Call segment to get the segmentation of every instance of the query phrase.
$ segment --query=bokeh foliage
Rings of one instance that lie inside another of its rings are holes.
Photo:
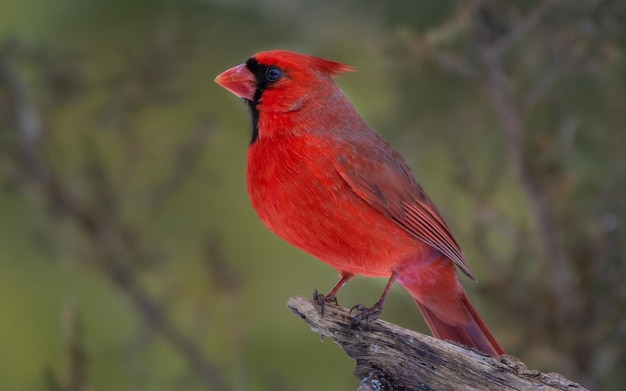
[[[57,2],[4,0],[0,5],[0,303],[0,390],[286,390],[355,389],[351,361],[329,341],[322,343],[284,307],[287,297],[332,287],[337,273],[274,237],[259,223],[246,198],[245,159],[249,125],[244,105],[212,82],[216,74],[262,49],[285,48],[330,58],[357,66],[360,71],[338,81],[361,114],[403,154],[456,233],[480,282],[464,284],[502,345],[533,368],[560,372],[592,389],[618,390],[626,380],[625,284],[626,150],[623,126],[626,119],[626,5],[624,1],[473,1],[317,2],[276,0],[134,1],[68,0]],[[383,318],[426,332],[414,303],[401,289],[394,289]],[[374,303],[384,284],[382,280],[356,279],[339,294],[343,305]]]

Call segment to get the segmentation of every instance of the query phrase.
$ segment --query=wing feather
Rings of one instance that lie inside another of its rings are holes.
[[[357,194],[382,213],[388,216],[397,224],[412,235],[443,254],[451,260],[472,280],[476,280],[460,248],[438,210],[414,178],[401,155],[384,142],[380,144],[381,138],[371,143],[352,145],[337,159],[336,170],[353,190]]]

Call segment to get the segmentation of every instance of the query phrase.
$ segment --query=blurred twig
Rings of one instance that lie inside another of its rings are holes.
[[[547,196],[541,188],[529,161],[532,157],[527,153],[525,131],[522,117],[513,100],[511,94],[506,85],[506,79],[501,64],[501,59],[490,54],[485,56],[486,76],[484,87],[487,95],[503,129],[508,150],[508,157],[514,172],[523,189],[530,204],[542,249],[547,273],[550,279],[547,288],[551,290],[557,306],[564,318],[561,323],[566,325],[566,319],[571,318],[571,313],[579,309],[576,298],[572,273],[557,237],[557,226]]]
[[[45,380],[49,391],[90,391],[92,388],[88,381],[87,372],[88,357],[84,347],[83,334],[83,326],[74,304],[66,303],[62,310],[62,343],[64,350],[62,374],[59,378],[49,369],[45,374]]]
[[[65,356],[67,357],[65,379],[65,384],[64,391],[86,391],[91,389],[87,379],[87,369],[88,357],[83,344],[83,325],[75,307],[71,304],[66,304],[63,309],[62,322],[63,337],[65,348]]]
[[[168,176],[164,178],[157,184],[150,200],[151,208],[158,210],[162,207],[167,200],[180,188],[185,179],[189,177],[189,173],[195,168],[207,143],[215,128],[215,124],[209,120],[204,125],[199,127],[182,142],[175,153],[172,163],[172,168]]]
[[[561,0],[541,0],[532,10],[528,12],[512,26],[508,33],[490,45],[487,49],[490,52],[488,56],[496,59],[500,59],[515,45],[522,41],[542,20]]]
[[[45,131],[43,121],[39,113],[28,97],[28,90],[22,79],[12,64],[11,52],[16,47],[2,47],[0,51],[0,92],[7,98],[1,101],[2,124],[11,131],[14,139],[16,168],[19,188],[48,204],[50,208],[63,215],[80,229],[96,251],[91,260],[93,265],[129,300],[146,326],[162,336],[179,354],[209,389],[224,391],[231,389],[217,366],[209,360],[200,350],[197,343],[185,335],[168,317],[159,303],[143,288],[133,265],[141,262],[144,256],[134,245],[130,229],[123,224],[115,213],[99,208],[97,201],[82,198],[73,193],[72,188],[46,159],[43,149]],[[72,362],[70,367],[78,371],[80,368],[76,362]]]
[[[453,25],[455,34],[436,34],[439,40],[428,39],[428,31],[406,44],[413,61],[428,59],[457,76],[470,80],[485,95],[503,133],[510,168],[528,203],[535,239],[539,245],[539,253],[534,255],[524,228],[515,228],[511,238],[513,260],[504,267],[495,267],[500,256],[487,248],[485,231],[504,226],[498,210],[487,205],[489,186],[480,186],[467,173],[467,166],[462,161],[458,177],[462,187],[475,198],[478,206],[476,230],[473,234],[478,248],[491,266],[492,278],[491,284],[507,313],[517,316],[528,326],[519,330],[527,350],[532,350],[526,343],[535,340],[537,351],[547,351],[545,342],[552,344],[553,354],[562,358],[558,365],[592,384],[604,384],[595,360],[606,356],[613,363],[620,359],[602,344],[607,335],[620,336],[619,327],[607,308],[624,308],[624,299],[606,292],[620,290],[619,284],[611,283],[613,275],[600,273],[594,266],[607,263],[609,237],[580,239],[592,229],[593,221],[585,221],[570,196],[577,183],[569,174],[567,165],[572,159],[573,133],[580,124],[577,116],[557,110],[559,122],[545,129],[536,128],[536,114],[547,112],[546,107],[564,108],[553,90],[570,75],[583,72],[600,80],[604,71],[615,72],[617,67],[610,68],[610,61],[623,53],[623,24],[617,23],[625,8],[624,2],[589,0],[574,2],[543,0],[524,5],[488,0],[470,0],[459,3],[458,9],[443,26]],[[532,268],[534,259],[541,259],[540,268]],[[587,200],[596,207],[602,201]]]

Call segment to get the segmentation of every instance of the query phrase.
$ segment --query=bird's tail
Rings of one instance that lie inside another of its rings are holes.
[[[487,354],[497,357],[506,353],[494,337],[467,297],[457,277],[453,265],[449,262],[432,262],[424,267],[418,266],[400,276],[398,282],[409,292],[416,302],[434,336],[441,339],[455,341],[465,345],[471,346]]]
[[[484,322],[478,314],[464,292],[462,292],[461,299],[461,305],[467,312],[469,321],[465,323],[459,323],[451,324],[446,322],[426,306],[417,300],[415,300],[429,327],[434,336],[443,340],[452,340],[475,348],[487,354],[497,357],[501,355],[506,354],[504,350],[494,337]]]

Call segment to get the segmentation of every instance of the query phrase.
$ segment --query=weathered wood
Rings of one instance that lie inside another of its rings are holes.
[[[298,296],[288,300],[288,308],[306,321],[313,331],[331,339],[343,348],[349,356],[356,360],[355,376],[362,381],[358,390],[392,390],[396,391],[413,390],[443,391],[448,390],[474,390],[479,391],[520,390],[553,391],[558,390],[585,391],[586,389],[558,374],[547,374],[534,370],[529,370],[519,359],[508,355],[497,358],[491,357],[465,347],[441,340],[379,320],[353,328],[351,326],[352,318],[348,309],[333,305],[325,305],[323,318],[319,306],[306,298]]]

